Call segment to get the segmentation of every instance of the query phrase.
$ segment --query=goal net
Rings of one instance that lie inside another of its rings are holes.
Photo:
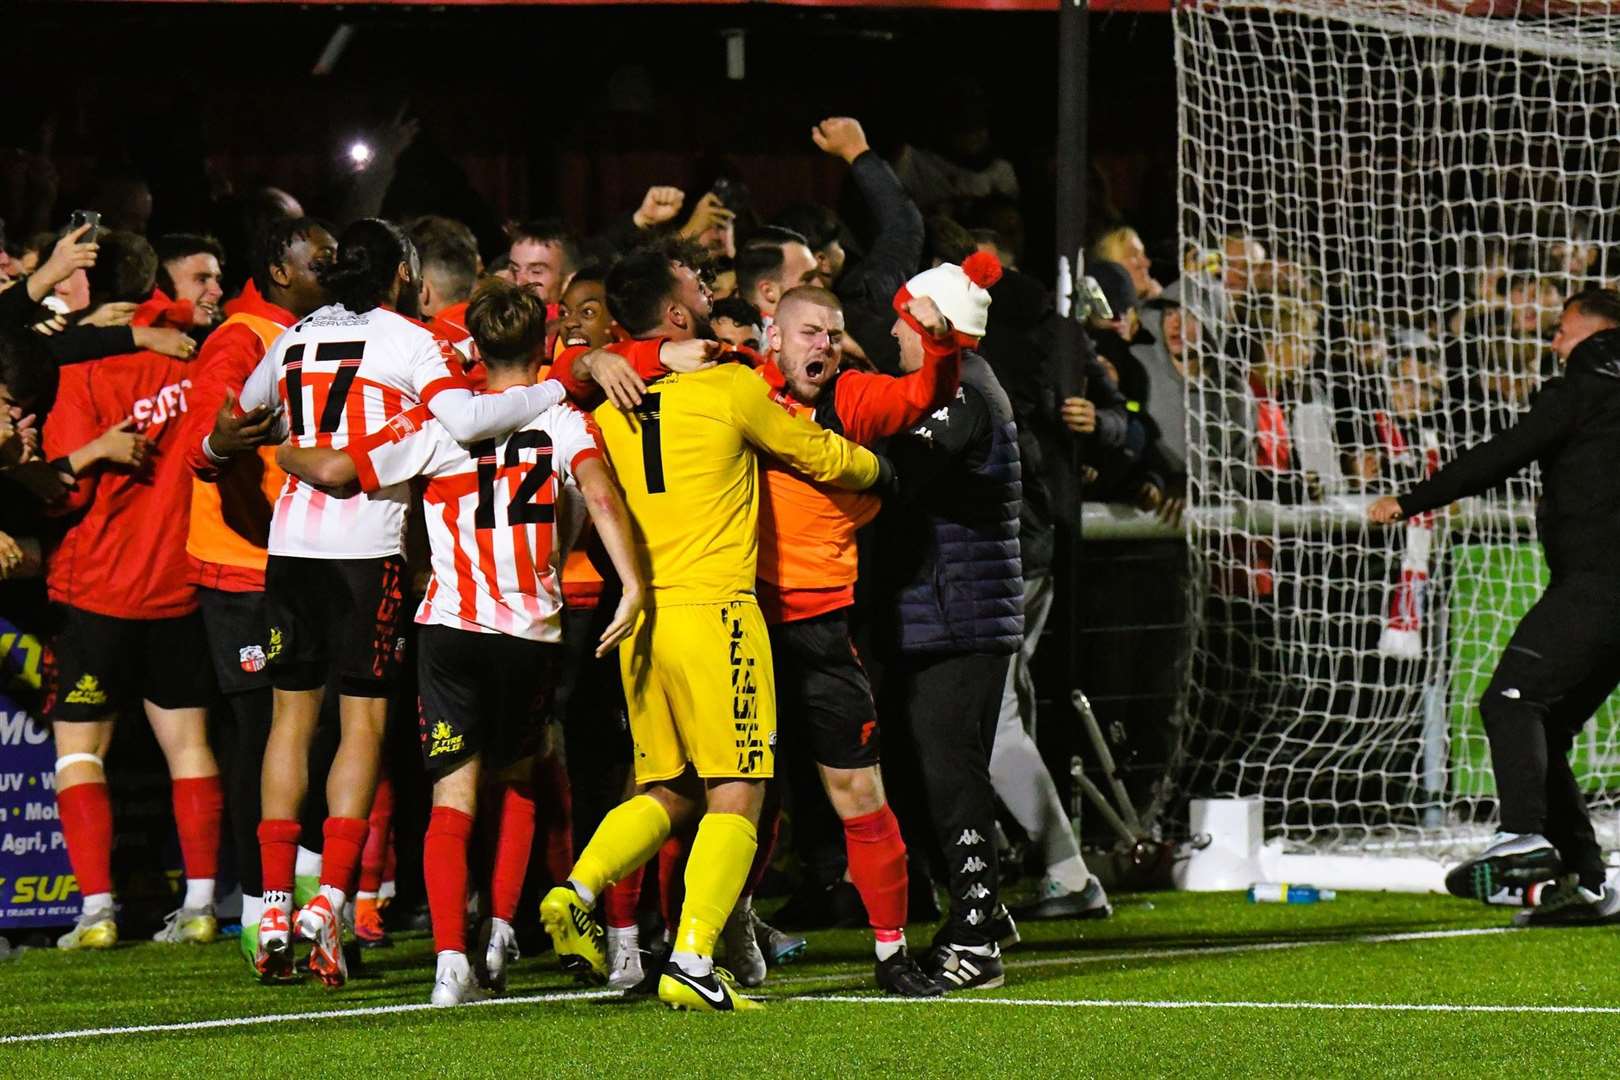
[[[1620,269],[1605,263],[1620,199],[1620,5],[1422,0],[1182,0],[1176,17],[1184,316],[1188,381],[1191,577],[1201,618],[1174,777],[1161,794],[1172,821],[1188,797],[1263,797],[1267,835],[1307,851],[1448,857],[1477,842],[1496,820],[1489,754],[1476,706],[1504,643],[1546,578],[1532,514],[1540,481],[1533,471],[1454,510],[1381,530],[1365,525],[1365,506],[1379,494],[1400,492],[1456,453],[1509,425],[1556,366],[1548,344],[1565,296]],[[1620,789],[1620,715],[1612,699],[1578,743],[1576,769],[1611,848]]]

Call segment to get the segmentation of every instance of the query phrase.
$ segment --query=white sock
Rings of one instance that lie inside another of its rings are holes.
[[[262,918],[264,911],[272,907],[280,910],[283,915],[290,915],[293,900],[291,892],[271,890],[265,892],[261,898],[262,908],[260,913]]]
[[[1048,867],[1045,872],[1046,876],[1072,892],[1080,892],[1087,886],[1090,877],[1088,869],[1082,857],[1075,855]]]
[[[700,956],[694,953],[679,951],[671,953],[670,960],[678,966],[685,973],[694,977],[705,977],[713,971],[713,957]]]
[[[346,895],[344,891],[334,886],[323,884],[320,888],[320,895],[326,897],[334,913],[342,913],[346,902]]]
[[[384,901],[391,900],[396,894],[396,882],[392,880],[386,880],[381,885],[378,892],[378,897],[379,901]]]
[[[356,893],[355,897],[356,901],[372,900],[375,901],[378,897],[378,893],[361,890]]]
[[[591,890],[570,877],[568,884],[580,897],[583,903],[588,907],[593,906],[596,898],[595,893]]]
[[[885,961],[907,947],[903,930],[898,938],[887,941],[875,938],[875,946],[876,956],[879,962]]]
[[[503,933],[507,936],[511,936],[512,932],[512,928],[510,924],[507,920],[497,917],[491,916],[491,936],[494,937],[498,933]]]
[[[112,893],[84,894],[82,901],[82,911],[86,913],[112,909],[114,907]]]
[[[464,952],[452,950],[445,950],[437,953],[436,972],[436,979],[444,976],[448,970],[460,974],[464,974],[470,969]]]
[[[186,887],[182,907],[189,909],[196,909],[210,907],[214,904],[215,896],[215,879],[193,879],[187,878]]]
[[[265,903],[262,897],[243,894],[242,901],[241,923],[243,927],[256,926],[262,916],[265,909]]]
[[[297,850],[295,866],[295,877],[319,877],[322,870],[322,853],[307,849],[300,845]]]
[[[607,927],[606,931],[610,950],[619,953],[639,950],[639,927],[633,924],[626,927]]]

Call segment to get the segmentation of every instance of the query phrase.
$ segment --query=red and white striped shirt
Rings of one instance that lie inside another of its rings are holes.
[[[345,446],[365,491],[385,490],[419,476],[427,478],[423,501],[433,578],[416,616],[416,622],[555,643],[561,639],[562,571],[569,544],[577,532],[575,469],[585,459],[603,456],[595,421],[569,404],[555,406],[510,435],[462,446],[422,406],[392,419],[379,433]]]
[[[380,306],[359,314],[335,303],[312,313],[278,337],[244,386],[239,405],[243,411],[280,402],[291,441],[295,446],[342,448],[380,430],[389,419],[420,403],[462,438],[477,439],[516,428],[562,400],[564,390],[557,384],[515,388],[499,395],[475,395],[464,374],[461,355],[422,324]],[[290,475],[274,507],[268,547],[271,555],[340,559],[382,557],[401,553],[409,492],[402,484],[339,499]]]

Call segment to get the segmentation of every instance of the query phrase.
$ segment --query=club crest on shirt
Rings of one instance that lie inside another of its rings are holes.
[[[239,649],[239,664],[243,671],[250,673],[256,673],[264,670],[267,665],[267,659],[264,649],[258,645],[250,645]]]
[[[418,431],[420,427],[412,416],[407,412],[402,412],[389,419],[385,425],[391,440],[396,442]]]

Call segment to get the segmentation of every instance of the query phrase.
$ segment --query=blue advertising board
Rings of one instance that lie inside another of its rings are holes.
[[[54,748],[48,726],[32,716],[23,700],[39,689],[42,649],[39,639],[0,619],[0,755],[0,929],[67,925],[79,914],[80,896],[59,825],[54,788]]]

